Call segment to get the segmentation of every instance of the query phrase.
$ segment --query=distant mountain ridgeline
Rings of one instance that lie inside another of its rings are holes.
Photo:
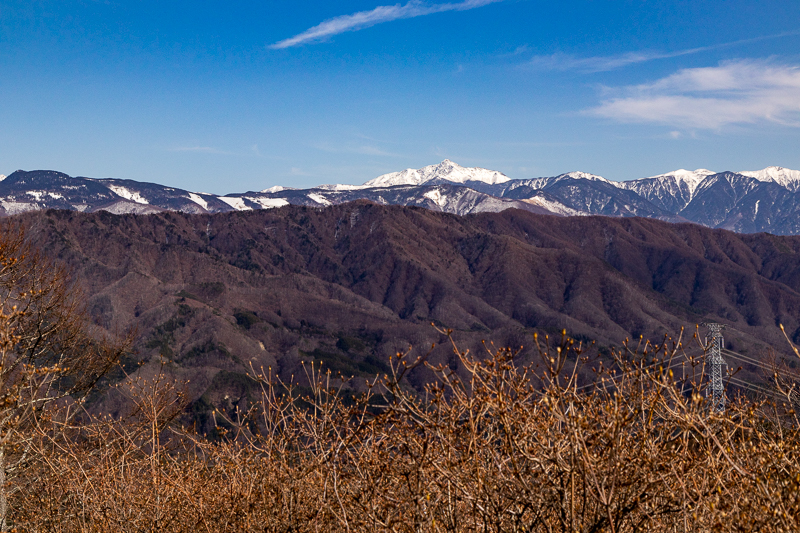
[[[563,328],[579,339],[597,341],[597,349],[640,338],[660,339],[687,327],[687,343],[699,322],[725,322],[727,347],[757,358],[767,357],[769,347],[786,348],[777,325],[783,323],[794,340],[800,340],[800,238],[713,230],[694,224],[673,224],[639,218],[545,216],[518,210],[458,216],[418,208],[382,205],[361,201],[319,209],[300,206],[212,215],[165,212],[149,215],[39,211],[18,217],[46,252],[68,263],[87,293],[87,303],[96,324],[111,331],[139,330],[136,359],[151,361],[140,369],[130,360],[129,372],[150,372],[161,355],[176,376],[188,380],[194,413],[202,422],[213,406],[229,406],[247,397],[254,383],[245,378],[250,366],[271,368],[284,379],[303,374],[302,363],[318,362],[338,373],[365,377],[386,371],[388,357],[411,346],[422,351],[443,340],[430,323],[453,328],[461,347],[482,353],[482,339],[500,346],[525,346],[521,358],[535,358],[531,336],[534,331],[558,336]],[[450,348],[444,345],[433,351],[432,362],[458,366]],[[756,367],[744,369],[740,376],[757,383],[765,379]],[[423,384],[428,377],[424,368],[411,375],[413,384]]]
[[[51,208],[91,212],[103,210],[116,214],[176,211],[198,214],[267,209],[290,205],[321,207],[362,200],[388,205],[417,206],[432,210],[461,215],[485,212],[498,212],[514,208],[541,214],[568,216],[602,215],[616,217],[647,217],[672,222],[688,222],[745,233],[765,232],[781,235],[800,235],[800,171],[771,167],[760,171],[718,172],[701,169],[694,171],[680,170],[657,176],[617,183],[585,172],[572,172],[552,177],[528,179],[512,179],[496,171],[478,168],[465,168],[445,159],[441,164],[383,175],[362,185],[326,185],[304,190],[276,186],[265,190],[219,196],[131,180],[72,177],[53,171],[17,171],[0,181],[0,213],[9,215]]]

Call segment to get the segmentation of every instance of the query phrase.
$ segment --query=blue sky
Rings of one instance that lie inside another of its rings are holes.
[[[736,1],[605,1],[461,0],[434,2],[263,0],[259,2],[112,0],[0,0],[0,173],[45,168],[83,176],[128,178],[217,193],[257,190],[276,185],[307,187],[323,183],[360,183],[387,172],[436,163],[447,157],[463,165],[489,167],[515,178],[547,176],[578,169],[621,181],[677,169],[747,170],[776,165],[800,169],[800,2],[785,0]]]

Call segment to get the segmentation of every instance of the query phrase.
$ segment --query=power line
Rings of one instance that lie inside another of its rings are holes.
[[[639,368],[635,368],[607,378],[608,381],[615,382],[625,376],[639,372],[646,367],[641,367]],[[688,362],[684,360],[680,360],[663,369],[665,371],[674,369]],[[582,390],[599,384],[595,381],[575,388],[577,390]],[[646,368],[654,368],[657,363],[653,363]],[[604,377],[601,382],[605,379]]]
[[[775,369],[768,366],[764,362],[724,348],[721,330],[726,327],[721,324],[706,324],[712,334],[712,339],[710,344],[711,381],[712,403],[718,411],[724,410],[726,398],[725,393],[725,378],[722,371],[722,366],[728,366],[721,354],[742,362],[748,363],[768,372],[774,372]],[[739,387],[775,398],[782,399],[778,392],[733,376],[728,374],[727,381]],[[606,380],[615,383],[624,376],[639,372],[647,368],[653,368],[660,363],[655,361],[646,367],[638,367],[603,379],[600,383],[596,381],[579,386],[575,390],[582,390],[605,383]],[[669,364],[663,371],[669,371],[691,362],[692,361],[682,358]]]
[[[750,391],[762,394],[766,396],[772,397],[776,399],[784,399],[777,391],[768,389],[764,387],[747,382],[738,378],[730,377],[729,379],[732,383]]]
[[[758,367],[766,371],[771,372],[775,370],[767,366],[764,363],[754,359],[749,358],[740,354],[726,350],[724,350],[725,355],[732,358]]]
[[[771,394],[775,392],[763,386],[740,379],[733,376],[729,376],[728,381],[735,384],[748,389],[759,392]]]
[[[728,349],[723,348],[723,352],[727,355],[734,357],[758,366],[761,365],[766,364],[762,361],[746,355],[738,353]]]

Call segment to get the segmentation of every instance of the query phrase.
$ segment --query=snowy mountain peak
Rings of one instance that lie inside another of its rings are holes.
[[[679,169],[677,170],[650,177],[653,178],[669,177],[671,176],[683,181],[702,181],[705,177],[717,173],[707,169],[699,169],[693,170]]]
[[[258,192],[265,193],[275,193],[279,192],[290,189],[288,188],[283,186],[277,185],[260,191]]]
[[[475,167],[463,167],[449,160],[449,158],[436,165],[431,165],[418,169],[407,169],[402,171],[382,175],[365,183],[364,187],[386,187],[398,185],[420,185],[435,180],[439,180],[462,184],[469,181],[478,181],[490,184],[504,183],[511,179],[499,172]]]
[[[764,169],[756,171],[742,171],[737,173],[745,176],[752,177],[761,181],[774,182],[782,186],[794,191],[800,190],[800,171],[788,169],[776,166],[771,166]]]
[[[5,175],[0,174],[0,181],[3,181],[7,176]]]
[[[680,187],[680,184],[685,184],[692,195],[699,185],[707,176],[715,174],[715,172],[707,169],[697,169],[693,171],[684,169],[679,169],[667,173],[645,178],[640,181],[649,180],[660,180],[658,181],[674,180]]]

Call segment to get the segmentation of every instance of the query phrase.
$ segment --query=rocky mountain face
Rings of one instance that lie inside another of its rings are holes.
[[[699,184],[707,177],[715,173],[701,168],[695,171],[687,171],[682,169],[667,174],[619,183],[620,187],[632,190],[663,210],[672,213],[680,213],[691,201]]]
[[[358,200],[321,209],[298,206],[211,215],[165,212],[147,215],[48,210],[28,213],[16,218],[28,227],[28,234],[49,254],[69,264],[86,292],[88,308],[97,325],[110,331],[138,330],[137,355],[124,363],[130,373],[154,373],[161,355],[173,375],[188,382],[192,416],[206,428],[212,408],[245,407],[255,384],[245,376],[250,368],[269,367],[283,379],[304,375],[303,364],[320,363],[334,372],[358,377],[350,385],[357,388],[369,376],[385,372],[390,355],[409,348],[426,352],[433,342],[432,362],[459,367],[444,338],[430,324],[453,328],[457,343],[477,354],[483,353],[482,339],[500,346],[523,346],[522,361],[537,361],[531,336],[534,331],[559,337],[562,327],[578,339],[598,341],[590,351],[596,354],[629,338],[663,339],[685,327],[688,343],[696,324],[709,321],[726,323],[726,347],[759,358],[767,357],[768,348],[786,349],[777,325],[782,322],[795,341],[800,341],[800,237],[737,233],[690,224],[674,224],[643,218],[540,215],[518,209],[456,217],[427,208],[390,206]],[[742,369],[741,378],[763,383],[764,378],[755,367]],[[423,367],[411,374],[411,385],[421,386],[429,377]],[[97,400],[112,412],[119,399],[107,395]],[[86,182],[86,194],[103,194]]]
[[[267,209],[291,205],[323,207],[362,199],[385,205],[419,206],[436,211],[461,215],[485,212],[496,212],[514,208],[542,214],[654,218],[672,222],[692,222],[715,228],[724,228],[739,232],[766,232],[782,235],[800,234],[800,172],[776,167],[755,171],[717,173],[703,169],[692,171],[680,170],[657,176],[621,182],[582,172],[571,172],[552,177],[528,179],[512,179],[498,172],[479,168],[464,168],[446,159],[441,164],[383,175],[362,185],[326,185],[304,190],[279,187],[222,196],[193,192],[134,180],[74,178],[54,171],[15,172],[0,182],[0,213],[9,214],[51,208],[91,212],[103,210],[115,213],[149,213],[165,211],[180,211],[190,213],[215,213]]]
[[[514,188],[508,187],[500,191],[501,197],[511,197],[519,199],[524,199],[539,191],[546,193],[555,201],[581,215],[634,216],[672,220],[680,220],[671,213],[659,208],[654,204],[633,191],[622,189],[615,183],[604,180],[591,179],[583,177],[558,176],[549,181],[544,181],[541,187],[537,189],[526,185],[520,186]]]

